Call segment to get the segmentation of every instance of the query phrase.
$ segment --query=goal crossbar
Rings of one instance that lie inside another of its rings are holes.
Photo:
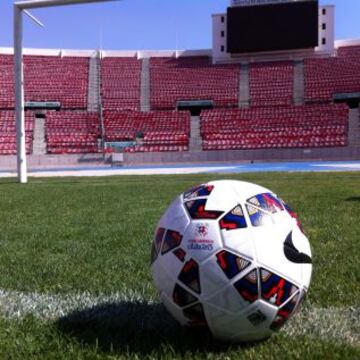
[[[87,3],[106,2],[115,1],[119,1],[117,0],[33,0],[27,1],[21,0],[23,1],[17,1],[14,5],[21,9],[29,9],[47,7],[55,6],[70,5],[82,4]]]

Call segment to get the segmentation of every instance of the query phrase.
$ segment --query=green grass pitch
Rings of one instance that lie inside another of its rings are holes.
[[[360,172],[348,173],[253,174],[231,175],[208,174],[200,175],[34,179],[26,186],[20,186],[12,180],[0,180],[0,359],[219,359],[360,359]],[[210,335],[181,328],[174,322],[159,303],[153,286],[149,267],[150,245],[155,227],[161,215],[176,195],[199,183],[224,178],[251,181],[272,189],[288,202],[299,215],[312,246],[314,261],[314,273],[309,293],[301,312],[291,319],[285,328],[268,340],[261,343],[231,346],[215,342]]]

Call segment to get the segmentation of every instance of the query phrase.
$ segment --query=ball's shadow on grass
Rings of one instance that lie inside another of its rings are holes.
[[[190,352],[208,352],[221,353],[229,350],[230,345],[215,341],[207,330],[193,330],[181,327],[167,312],[162,304],[154,304],[126,302],[112,304],[106,304],[75,312],[60,319],[57,324],[62,333],[75,339],[84,345],[96,346],[104,352],[134,354],[144,356],[161,352],[183,354]]]

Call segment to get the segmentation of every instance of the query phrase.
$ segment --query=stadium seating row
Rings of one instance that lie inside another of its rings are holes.
[[[174,109],[178,100],[213,100],[216,107],[231,106],[236,106],[238,102],[239,80],[239,75],[240,69],[238,65],[212,65],[209,57],[184,57],[179,59],[165,58],[150,58],[150,65],[151,93],[151,108],[157,110]]]
[[[0,111],[0,155],[16,155],[16,132],[15,111]],[[26,153],[31,155],[33,142],[34,118],[34,115],[30,112],[26,112],[25,117],[25,131]]]
[[[239,81],[240,65],[212,65],[210,57],[183,57],[178,59],[170,58],[151,58],[149,62],[150,72],[150,100],[152,110],[174,110],[178,100],[212,100],[216,107],[236,107],[239,99]],[[60,101],[63,109],[85,109],[87,104],[89,69],[89,58],[46,56],[24,56],[25,85],[25,98],[29,101]],[[306,102],[330,102],[334,94],[339,93],[360,92],[360,46],[339,48],[337,57],[307,59],[304,63],[305,91]],[[102,107],[109,110],[140,110],[140,96],[142,61],[135,58],[123,58],[107,57],[100,61]],[[290,61],[250,64],[249,71],[250,99],[252,106],[268,106],[291,105],[293,100],[294,66]],[[14,105],[14,84],[13,55],[0,55],[0,109],[12,109]]]
[[[172,132],[168,131],[170,132],[147,132],[144,137],[143,142],[144,145],[188,145],[189,141],[189,136],[185,133],[180,133]]]
[[[345,47],[338,50],[338,56],[336,57],[317,59],[309,59],[305,60],[304,74],[305,80],[305,100],[308,102],[328,102],[332,100],[334,95],[338,93],[355,93],[360,92],[360,47]]]
[[[100,125],[100,120],[97,113],[77,112],[67,112],[61,111],[48,113],[46,120],[46,133],[47,153],[52,154],[81,153],[94,153],[99,152],[98,139],[101,138]]]
[[[205,140],[203,144],[203,150],[239,150],[270,149],[288,148],[331,147],[346,146],[346,136],[313,137],[303,138],[298,138],[294,133],[294,137],[275,137],[271,139],[265,137],[261,137],[254,139],[244,139],[240,141],[236,140],[221,141],[215,140]]]
[[[343,146],[347,145],[348,131],[348,108],[344,105],[323,104],[319,105],[289,106],[276,108],[220,109],[204,111],[201,116],[201,133],[204,150],[248,149],[306,147]],[[126,152],[178,151],[187,151],[189,145],[190,123],[190,114],[186,112],[176,112],[170,111],[145,113],[132,111],[114,112],[107,111],[105,115],[104,128],[104,140],[112,142],[133,141],[140,137],[141,145],[125,149]],[[100,121],[98,113],[59,111],[61,112],[48,112],[46,120],[46,133],[47,153],[52,154],[81,153],[92,153],[99,152],[99,140],[101,140]],[[13,111],[0,111],[0,154],[16,154],[15,116]],[[26,112],[26,152],[31,153],[33,139],[34,119],[32,112]]]
[[[183,145],[188,144],[190,129],[190,114],[187,112],[177,112],[171,111],[143,113],[145,112],[132,112],[128,111],[118,112],[106,111],[104,115],[105,141],[122,141],[135,140],[137,136],[143,138],[144,144],[161,145]]]
[[[345,47],[340,47],[338,50],[337,54],[339,57],[352,58],[359,58],[360,56],[360,46],[347,46]]]
[[[59,101],[64,109],[86,109],[87,105],[89,64],[89,58],[70,57],[34,56],[24,56],[24,71],[25,97],[26,101]],[[0,108],[14,108],[14,73],[13,56],[7,55],[0,55]]]
[[[101,62],[101,93],[104,108],[110,110],[122,109],[123,110],[140,110],[140,88],[141,70],[142,62],[134,58],[104,58]]]
[[[267,63],[251,64],[249,77],[250,79],[250,97],[252,106],[270,106],[289,105],[293,103],[294,65],[290,62],[276,62],[272,63]]]
[[[201,116],[201,133],[203,140],[203,150],[249,149],[276,148],[343,146],[347,146],[348,130],[348,109],[346,105],[338,105],[325,104],[310,106],[289,106],[281,108],[264,108],[234,109],[228,110],[218,109],[203,112]]]
[[[176,145],[164,146],[160,145],[154,146],[144,145],[140,145],[142,146],[129,147],[125,148],[125,152],[129,153],[148,152],[179,152],[188,151],[188,146],[180,146]]]

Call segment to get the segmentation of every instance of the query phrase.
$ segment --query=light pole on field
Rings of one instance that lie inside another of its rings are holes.
[[[118,0],[27,0],[29,1],[22,0],[14,2],[14,61],[15,83],[15,101],[16,123],[17,155],[17,165],[18,181],[21,183],[27,183],[27,164],[26,153],[25,130],[24,107],[24,83],[23,60],[22,42],[23,36],[23,12],[34,20],[37,24],[42,25],[38,20],[27,11],[31,9],[57,6],[104,2],[115,1],[120,1]]]

